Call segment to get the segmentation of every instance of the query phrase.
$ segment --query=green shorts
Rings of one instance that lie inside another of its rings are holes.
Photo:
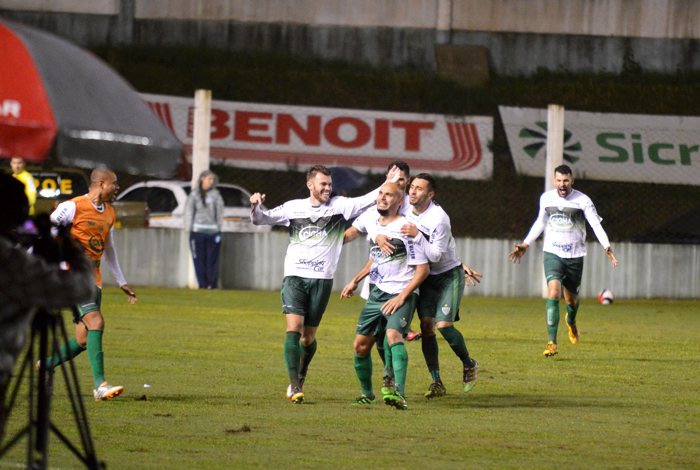
[[[455,322],[459,320],[459,310],[460,304],[465,288],[465,273],[463,267],[459,265],[449,271],[435,275],[429,275],[421,285],[417,306],[418,315],[420,319],[428,317],[433,318],[438,322]]]
[[[562,258],[552,253],[544,252],[544,269],[547,284],[553,280],[559,280],[564,287],[569,291],[578,295],[582,277],[584,257],[572,258]]]
[[[73,321],[76,325],[80,322],[83,316],[94,311],[101,311],[102,289],[97,287],[96,291],[97,291],[94,301],[86,304],[78,305],[76,310],[74,308],[73,315]]]
[[[281,294],[282,305],[284,314],[291,314],[304,316],[304,326],[318,327],[320,323],[330,298],[333,283],[333,279],[319,279],[305,278],[294,276],[288,276],[283,279]]]
[[[381,308],[387,301],[397,296],[399,294],[388,294],[372,284],[370,292],[370,295],[359,317],[356,334],[360,335],[373,336],[385,329],[391,329],[399,331],[404,336],[408,333],[414,312],[417,295],[413,293],[400,308],[391,315],[387,316],[382,313]]]

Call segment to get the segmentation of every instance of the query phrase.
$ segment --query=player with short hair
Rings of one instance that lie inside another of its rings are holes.
[[[372,369],[371,350],[377,339],[377,333],[384,332],[385,349],[390,350],[396,379],[394,391],[384,394],[383,401],[388,405],[402,410],[406,409],[405,390],[408,356],[404,343],[404,335],[408,332],[413,315],[417,295],[415,291],[429,273],[428,261],[421,249],[413,240],[400,234],[406,220],[399,211],[403,203],[403,193],[397,184],[387,183],[379,191],[377,205],[358,218],[346,232],[346,240],[355,239],[359,233],[367,233],[373,241],[379,233],[390,237],[394,248],[390,254],[385,254],[374,240],[370,245],[370,255],[373,261],[369,274],[372,280],[371,293],[359,317],[354,344],[356,372],[361,385],[362,395],[355,401],[354,405],[370,405],[376,403],[372,385]],[[364,267],[342,291],[341,299],[352,296],[359,283],[369,272]]]
[[[34,207],[37,197],[37,191],[33,176],[26,170],[26,161],[21,157],[12,157],[10,163],[13,173],[13,177],[25,184],[25,191],[29,204],[29,211],[28,215],[30,216],[34,215],[35,211]]]
[[[585,221],[588,222],[612,263],[613,267],[617,267],[618,262],[612,250],[606,233],[601,224],[602,219],[598,214],[590,198],[579,191],[572,188],[574,181],[571,169],[568,165],[561,165],[554,169],[554,189],[541,194],[539,213],[523,243],[515,244],[515,249],[509,255],[509,259],[518,264],[528,248],[539,236],[546,227],[544,242],[544,268],[548,291],[546,314],[548,329],[548,343],[543,353],[546,358],[558,354],[557,333],[560,318],[559,311],[559,303],[563,289],[567,312],[566,320],[569,330],[569,338],[572,344],[577,344],[579,340],[579,332],[576,321],[579,304],[578,294],[582,277],[584,257],[586,253],[585,239],[586,235]]]
[[[115,173],[107,170],[94,169],[91,175],[89,193],[59,204],[51,215],[51,221],[57,225],[71,225],[71,235],[83,246],[86,255],[92,262],[95,272],[97,291],[96,298],[91,302],[78,306],[74,312],[75,337],[62,346],[60,352],[47,360],[47,370],[51,373],[60,363],[71,360],[82,352],[87,351],[95,385],[94,394],[95,401],[103,401],[119,395],[123,392],[123,386],[110,386],[104,377],[104,356],[102,348],[102,341],[105,324],[101,310],[102,292],[101,261],[105,261],[114,275],[122,291],[128,296],[129,302],[133,305],[137,300],[136,294],[128,285],[122,273],[112,241],[114,226],[116,219],[115,210],[106,203],[113,201],[119,188]]]
[[[357,198],[338,196],[331,197],[332,185],[331,172],[325,166],[315,165],[308,170],[306,184],[310,194],[310,198],[291,200],[269,211],[262,211],[259,206],[265,201],[265,195],[256,192],[250,198],[252,224],[283,225],[289,227],[290,241],[285,259],[284,277],[281,291],[283,311],[287,322],[284,356],[290,380],[287,395],[294,403],[300,404],[304,402],[303,386],[309,365],[317,349],[316,333],[330,297],[334,276],[342,247],[346,221],[356,217],[375,203],[379,189]],[[398,169],[391,169],[387,181],[395,181],[399,174]]]
[[[437,184],[431,174],[423,173],[416,176],[410,186],[409,199],[413,209],[406,214],[407,223],[401,229],[402,235],[409,237],[424,251],[430,263],[430,274],[421,287],[417,308],[421,326],[423,354],[433,381],[425,395],[426,399],[446,394],[446,389],[441,380],[438,353],[438,346],[435,328],[440,332],[463,364],[463,391],[468,392],[476,385],[477,373],[479,365],[469,354],[462,333],[454,327],[454,322],[459,321],[459,309],[466,282],[466,272],[470,272],[470,279],[478,280],[475,276],[482,276],[463,265],[457,253],[449,216],[434,200]]]

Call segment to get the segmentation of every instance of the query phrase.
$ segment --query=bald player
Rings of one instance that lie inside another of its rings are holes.
[[[91,175],[90,188],[88,194],[61,203],[51,215],[51,221],[57,225],[72,225],[71,234],[84,247],[86,256],[92,261],[95,272],[97,293],[92,302],[80,305],[74,311],[75,337],[61,347],[60,353],[48,359],[46,368],[51,374],[55,367],[61,363],[72,359],[87,349],[87,351],[95,385],[94,394],[95,401],[103,401],[119,395],[123,392],[123,386],[110,386],[105,379],[102,340],[105,323],[101,311],[101,294],[102,282],[100,266],[103,257],[132,306],[137,300],[136,294],[128,285],[122,273],[112,241],[113,230],[116,218],[114,209],[106,203],[113,201],[119,188],[116,175],[111,171],[95,169]]]

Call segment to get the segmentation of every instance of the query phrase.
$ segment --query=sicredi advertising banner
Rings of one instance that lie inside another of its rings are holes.
[[[412,174],[428,172],[436,176],[448,176],[465,179],[488,179],[492,176],[493,158],[487,144],[492,140],[493,117],[455,116],[261,104],[213,100],[212,107],[210,158],[216,163],[248,168],[304,171],[314,164],[351,167],[361,172],[384,173],[391,161],[404,160],[410,165]],[[194,99],[141,93],[142,97],[184,145],[191,156],[194,116]]]
[[[564,119],[564,164],[571,166],[575,177],[598,180],[700,185],[700,117],[687,117],[598,113],[566,111]],[[505,107],[499,109],[517,172],[528,176],[544,176],[547,127],[547,109]]]

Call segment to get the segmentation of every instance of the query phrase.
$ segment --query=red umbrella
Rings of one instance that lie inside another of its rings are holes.
[[[15,22],[0,19],[0,158],[22,157],[31,162],[42,162],[52,153],[62,165],[90,168],[107,167],[113,170],[170,177],[181,163],[182,145],[140,98],[132,87],[112,69],[93,54],[53,35]]]

